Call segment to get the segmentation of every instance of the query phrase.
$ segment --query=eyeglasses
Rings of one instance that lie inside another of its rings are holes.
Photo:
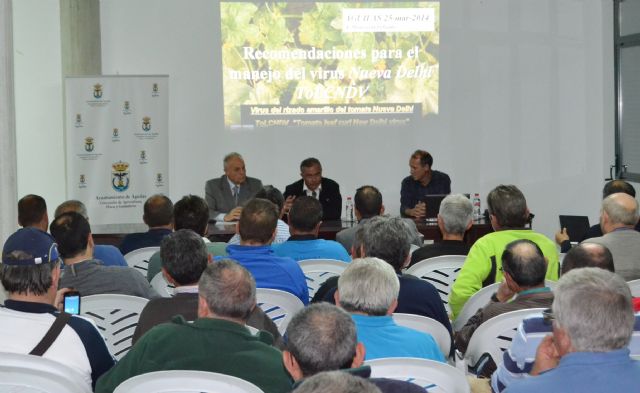
[[[542,311],[543,321],[546,325],[552,325],[553,321],[555,320],[555,316],[551,308],[549,308]]]

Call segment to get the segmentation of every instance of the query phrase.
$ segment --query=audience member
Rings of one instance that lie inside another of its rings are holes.
[[[357,341],[356,330],[354,322],[348,313],[337,307],[326,303],[318,303],[305,308],[294,315],[287,328],[287,349],[283,351],[283,364],[296,383],[300,384],[308,378],[321,372],[337,370],[343,370],[347,373],[368,379],[371,373],[370,367],[363,365],[366,349],[362,343]],[[369,381],[373,383],[384,393],[417,393],[424,392],[423,388],[409,382],[395,380],[383,378],[373,378]]]
[[[275,254],[284,257],[289,257],[297,261],[309,259],[331,259],[349,262],[351,258],[342,245],[335,241],[322,239],[318,238],[320,227],[322,223],[322,205],[318,200],[312,197],[304,196],[300,196],[294,201],[289,213],[289,225],[291,237],[286,242],[272,246]]]
[[[370,218],[384,214],[385,208],[383,204],[382,195],[378,189],[373,186],[366,185],[357,189],[354,198],[354,213],[358,224],[342,230],[336,234],[336,241],[342,244],[347,251],[351,251],[356,232],[360,226],[365,224]],[[419,233],[414,220],[408,218],[402,221],[407,225],[410,235],[410,243],[419,247],[423,245],[423,236]]]
[[[411,265],[429,258],[445,255],[467,255],[471,246],[464,241],[465,232],[471,228],[473,221],[473,207],[470,200],[466,196],[459,194],[453,194],[446,197],[442,200],[437,218],[438,227],[442,235],[443,241],[427,245],[413,252],[411,258]]]
[[[527,318],[521,323],[509,349],[503,352],[503,362],[499,364],[497,371],[492,375],[491,384],[494,391],[498,393],[514,382],[529,376],[528,371],[533,367],[536,350],[545,335],[552,332],[551,324],[545,323],[543,316],[539,315]],[[612,255],[606,247],[599,244],[583,242],[570,250],[565,256],[562,266],[562,276],[574,269],[586,267],[597,267],[614,273],[614,268]],[[637,350],[633,353],[640,353],[640,341],[634,338],[632,340]],[[635,332],[640,331],[640,316],[636,316]]]
[[[122,267],[106,266],[100,261],[93,258],[94,243],[88,221],[80,214],[72,212],[62,214],[51,223],[51,234],[56,239],[61,256],[66,266],[60,278],[59,287],[64,288],[72,288],[80,292],[81,296],[110,293],[152,298],[159,296],[140,273],[129,267]]]
[[[161,246],[162,273],[167,282],[175,286],[173,297],[153,299],[147,303],[141,314],[131,342],[135,344],[141,336],[153,327],[161,323],[170,322],[172,316],[180,314],[188,321],[192,321],[197,318],[198,302],[198,281],[208,264],[208,251],[201,236],[189,229],[180,229],[163,239]],[[279,343],[281,338],[276,326],[271,320],[259,307],[255,307],[251,312],[247,321],[247,325],[270,332]]]
[[[635,198],[636,192],[633,186],[625,181],[619,179],[617,180],[612,180],[606,183],[603,189],[603,199],[615,193],[625,193]],[[555,234],[555,241],[561,246],[561,252],[566,253],[571,247],[571,243],[566,228],[563,228]],[[600,222],[590,227],[580,241],[583,241],[587,239],[604,236],[600,224]],[[635,231],[640,231],[640,220],[635,227]]]
[[[191,323],[179,316],[174,318],[171,323],[161,324],[146,333],[113,368],[99,379],[95,393],[112,392],[122,382],[134,376],[154,371],[167,370],[193,370],[210,371],[234,376],[248,381],[256,385],[266,393],[281,393],[290,390],[290,380],[283,366],[281,351],[271,346],[273,337],[269,334],[252,335],[245,325],[248,317],[256,305],[255,282],[249,272],[241,266],[231,260],[222,260],[207,266],[199,281],[198,319]]]
[[[544,235],[526,228],[529,218],[529,211],[524,195],[515,185],[499,185],[490,192],[487,197],[487,203],[491,224],[495,232],[487,234],[476,241],[471,248],[463,266],[452,286],[448,301],[455,319],[468,299],[481,288],[502,280],[503,276],[501,269],[502,254],[507,244],[518,239],[529,239],[538,245],[547,260],[547,268],[546,279],[557,280],[559,271],[558,254],[555,244]]]
[[[308,196],[318,200],[322,206],[322,220],[339,220],[341,216],[342,206],[342,197],[341,197],[338,183],[328,178],[322,177],[322,167],[320,161],[315,158],[307,158],[300,163],[300,171],[301,179],[285,187],[284,197],[286,198],[285,211],[288,212],[295,198],[302,196]]]
[[[49,224],[46,202],[41,196],[30,194],[20,199],[18,203],[18,222],[21,227],[33,227],[45,232],[47,232]]]
[[[409,232],[402,218],[397,217],[393,218],[378,216],[372,218],[357,230],[351,254],[356,258],[371,257],[379,258],[390,264],[395,271],[400,283],[398,302],[395,312],[421,315],[437,320],[451,332],[451,325],[442,301],[437,290],[432,284],[411,275],[402,274],[402,270],[408,264],[410,256]],[[318,290],[312,301],[322,301],[334,302],[334,293],[336,289],[338,277],[331,277]]]
[[[93,257],[98,260],[102,261],[105,266],[116,266],[127,267],[128,265],[121,252],[117,247],[110,245],[105,245],[95,244]],[[62,214],[68,212],[75,212],[83,216],[89,222],[88,212],[84,203],[78,200],[67,200],[57,207],[54,214],[54,218],[56,218]]]
[[[276,256],[270,245],[275,235],[278,214],[277,207],[268,200],[260,199],[253,199],[243,208],[237,227],[237,231],[242,239],[240,245],[227,245],[227,251],[229,257],[237,261],[252,273],[259,288],[271,288],[290,292],[299,298],[304,304],[308,304],[309,300],[308,289],[305,276],[296,261],[290,258]]]
[[[451,332],[451,325],[442,301],[437,290],[432,284],[411,275],[401,273],[408,263],[410,245],[408,240],[410,235],[403,219],[378,216],[372,218],[357,230],[352,250],[353,256],[357,258],[370,257],[380,258],[390,264],[396,272],[400,282],[400,290],[396,312],[423,315],[439,321]],[[314,301],[322,300],[332,302],[337,285],[338,277],[332,277],[323,284],[314,297]]]
[[[571,271],[562,277],[554,290],[555,294],[552,310],[547,316],[553,325],[553,333],[543,339],[536,353],[535,363],[531,371],[532,377],[512,384],[504,391],[512,393],[535,392],[564,392],[568,390],[579,392],[628,392],[637,390],[640,379],[640,361],[630,359],[629,343],[634,329],[634,315],[632,310],[630,290],[625,281],[618,275],[598,268],[583,268]]]
[[[589,242],[601,244],[607,247],[612,254],[616,273],[628,281],[638,279],[640,279],[640,232],[635,230],[635,226],[640,218],[638,208],[638,201],[633,197],[624,193],[615,193],[605,198],[602,203],[602,208],[600,222],[604,236],[595,238],[588,239]]]
[[[145,201],[144,208],[143,221],[149,228],[148,232],[140,233],[133,233],[125,236],[120,246],[120,250],[123,255],[140,248],[153,247],[157,247],[165,236],[172,232],[173,227],[172,223],[173,219],[173,204],[169,198],[161,194],[157,194],[150,197]]]
[[[61,363],[75,370],[82,376],[89,386],[94,386],[96,379],[113,366],[114,362],[101,335],[93,323],[86,319],[60,312],[55,308],[60,305],[62,297],[56,295],[60,273],[60,263],[58,251],[53,238],[45,232],[35,228],[28,227],[19,230],[10,236],[4,244],[0,272],[1,282],[9,297],[0,308],[0,324],[3,330],[0,340],[0,352],[31,354],[41,356]],[[50,332],[54,334],[49,341],[46,337]]]
[[[208,207],[204,199],[195,195],[186,195],[174,205],[173,210],[174,230],[177,231],[181,229],[190,229],[200,236],[206,246],[208,254],[212,256],[222,256],[226,255],[226,244],[222,242],[212,242],[206,237],[208,230]],[[159,250],[150,258],[147,270],[147,280],[150,282],[161,270],[161,256]]]
[[[541,250],[533,241],[522,239],[509,243],[502,255],[502,266],[504,277],[497,292],[492,296],[488,304],[477,311],[455,335],[455,345],[460,352],[465,353],[472,335],[481,324],[496,316],[507,312],[530,308],[549,307],[553,300],[553,294],[549,288],[545,286],[546,262]]]
[[[362,342],[366,348],[365,360],[393,357],[412,357],[430,359],[444,362],[444,357],[431,335],[398,325],[394,321],[391,315],[397,307],[400,285],[397,275],[391,266],[386,262],[377,258],[354,259],[341,275],[338,281],[338,289],[335,294],[336,304],[351,314],[356,326],[358,340]]]
[[[302,382],[292,393],[381,393],[381,390],[375,385],[365,379],[342,372],[338,371],[333,371],[329,372],[322,372]]]
[[[271,185],[267,185],[255,194],[255,198],[265,199],[270,201],[276,205],[280,213],[278,218],[276,231],[276,235],[272,243],[273,244],[279,244],[285,242],[290,236],[288,224],[282,220],[282,218],[285,212],[284,203],[284,198],[281,192],[276,188]],[[236,233],[228,242],[228,244],[236,245],[240,244],[240,236]]]
[[[401,205],[400,212],[403,217],[425,218],[426,212],[426,205],[422,199],[425,195],[434,194],[447,194],[451,193],[451,181],[448,175],[442,172],[436,170],[432,170],[433,158],[427,151],[421,150],[416,150],[411,156],[409,163],[410,169],[410,176],[405,177],[402,181],[401,186]]]
[[[259,179],[248,177],[246,175],[245,163],[242,156],[238,153],[233,152],[225,156],[223,162],[224,175],[219,178],[208,180],[205,185],[205,191],[206,199],[209,209],[209,219],[219,221],[237,221],[240,217],[242,206],[256,194],[262,187],[262,183]]]

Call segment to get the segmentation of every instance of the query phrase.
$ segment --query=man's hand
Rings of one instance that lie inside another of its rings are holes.
[[[285,201],[283,206],[283,210],[284,214],[288,214],[291,208],[296,197],[292,195],[292,196],[287,197]]]
[[[55,299],[53,305],[61,312],[65,311],[64,310],[64,295],[65,293],[74,291],[74,289],[72,288],[60,288],[56,293]]]
[[[423,202],[418,202],[413,209],[409,209],[408,214],[409,212],[409,215],[415,218],[422,218],[426,216],[426,204]]]
[[[536,376],[543,372],[555,368],[559,364],[560,358],[556,345],[555,346],[553,335],[547,335],[541,342],[536,351],[535,363],[529,375]]]
[[[229,213],[225,215],[224,220],[226,222],[235,221],[239,220],[242,211],[242,207],[237,207],[233,209],[229,212]]]
[[[558,231],[555,235],[555,240],[558,245],[560,245],[565,241],[569,241],[570,239],[566,228],[562,228],[562,230]]]
[[[505,279],[500,284],[498,290],[496,294],[496,296],[501,303],[507,302],[509,300],[515,295],[515,292],[510,288],[509,287]]]

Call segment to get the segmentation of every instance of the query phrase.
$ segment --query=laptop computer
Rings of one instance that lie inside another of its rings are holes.
[[[572,243],[576,243],[582,241],[585,235],[590,227],[589,220],[587,216],[559,215],[560,227],[563,228],[567,228],[567,232]]]
[[[442,200],[448,195],[442,194],[433,194],[431,195],[426,195],[422,198],[422,202],[424,202],[426,206],[426,212],[425,219],[429,222],[433,222],[437,220],[437,216],[439,212],[440,207]]]

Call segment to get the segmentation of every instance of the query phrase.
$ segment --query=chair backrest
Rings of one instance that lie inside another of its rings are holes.
[[[91,387],[77,371],[61,363],[49,359],[34,355],[10,353],[0,353],[0,392],[49,393],[91,393]]]
[[[148,267],[149,261],[153,255],[155,253],[159,251],[161,247],[146,247],[144,248],[136,249],[124,255],[125,260],[130,267],[134,268],[142,274],[146,278]]]
[[[394,321],[399,325],[430,334],[433,337],[441,351],[446,358],[450,352],[451,348],[451,335],[444,325],[433,319],[425,316],[402,313],[393,313],[392,316]]]
[[[627,284],[628,284],[631,291],[632,296],[635,297],[640,297],[640,279],[635,279],[637,280],[628,281]]]
[[[182,370],[170,370],[166,371],[159,371],[147,373],[130,378],[119,385],[114,391],[114,393],[136,393],[143,392],[162,393],[160,392],[183,393],[208,392],[214,393],[264,393],[261,389],[255,385],[249,382],[233,376],[217,373],[204,371]]]
[[[348,263],[343,261],[328,259],[310,259],[306,260],[302,260],[298,262],[305,276],[308,288],[310,300],[313,297],[321,285],[328,279],[335,276],[339,276],[344,271],[348,265]]]
[[[498,315],[484,322],[476,329],[471,337],[465,356],[466,365],[474,366],[484,353],[488,353],[496,364],[500,364],[502,360],[502,352],[510,347],[512,340],[521,321],[529,316],[539,315],[545,308],[533,308],[514,311]]]
[[[257,304],[271,319],[275,324],[282,335],[284,335],[289,322],[295,313],[305,307],[301,300],[291,293],[279,290],[263,288],[257,288],[256,291]]]
[[[463,372],[448,364],[430,360],[415,358],[382,358],[365,362],[365,364],[371,366],[371,378],[388,378],[409,381],[422,387],[430,393],[470,393],[470,388],[465,375]]]
[[[446,309],[450,314],[451,310],[448,304],[448,299],[451,287],[464,263],[466,256],[454,255],[446,255],[431,258],[420,261],[406,270],[405,273],[412,275],[429,282],[435,286],[438,291]]]
[[[175,289],[175,286],[167,282],[163,276],[162,272],[158,272],[151,281],[150,284],[156,291],[160,295],[163,297],[172,297],[174,294],[173,290]]]
[[[114,294],[100,294],[96,295],[85,296],[81,298],[81,314],[92,319],[96,324],[103,335],[111,353],[118,360],[124,356],[131,346],[131,340],[139,319],[140,314],[147,303],[148,299],[133,296]]]
[[[501,283],[495,283],[481,289],[470,297],[466,302],[452,325],[454,331],[459,331],[474,314],[481,308],[487,305],[492,295],[497,292],[497,291]]]

